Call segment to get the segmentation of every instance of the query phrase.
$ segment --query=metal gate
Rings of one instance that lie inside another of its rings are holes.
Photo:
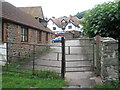
[[[61,71],[63,79],[64,78],[65,72],[80,72],[93,71],[94,69],[94,39],[90,38],[86,38],[82,39],[73,39],[75,40],[73,41],[78,40],[76,41],[80,43],[77,45],[74,44],[76,43],[71,43],[71,45],[67,45],[67,40],[64,44],[64,40],[63,40],[62,44],[63,42],[62,47],[63,47],[62,52],[63,56],[62,54],[62,67]],[[69,39],[68,41],[70,41]]]
[[[18,71],[16,68],[15,70],[13,65],[12,67],[8,64],[12,61],[16,63],[16,59],[20,64],[20,61],[25,61],[21,69],[28,70],[32,70],[31,74],[35,74],[38,72],[35,70],[45,69],[49,69],[59,71],[57,72],[61,73],[61,76],[64,80],[65,74],[65,72],[78,72],[93,71],[94,67],[94,48],[93,39],[76,39],[78,45],[74,45],[76,44],[70,40],[65,40],[63,36],[62,38],[62,42],[61,43],[57,43],[52,45],[37,45],[33,44],[19,43],[7,43],[7,61],[5,61],[6,63],[7,68],[5,68],[5,70],[10,71],[18,72],[23,73],[25,72]],[[46,54],[42,55],[42,59],[41,56],[40,56],[36,54],[41,52],[37,51],[37,50],[46,48],[49,47],[53,47],[53,52],[52,53],[50,49],[50,53],[53,54],[55,55],[49,55],[45,53]],[[25,49],[25,47],[29,47],[29,49]],[[24,54],[24,53],[29,53],[25,55]],[[57,49],[55,48],[54,47],[57,47]],[[25,58],[27,57],[28,59]],[[57,50],[58,49],[60,50]],[[24,59],[26,60],[23,60]]]

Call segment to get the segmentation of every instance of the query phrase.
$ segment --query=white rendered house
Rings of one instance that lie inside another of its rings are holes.
[[[80,20],[75,16],[71,16],[69,17],[55,18],[51,18],[48,20],[48,24],[47,27],[51,29],[51,30],[57,34],[57,33],[69,31],[76,31],[81,32],[81,26],[78,21]]]
[[[47,27],[51,29],[52,31],[56,33],[64,31],[60,28],[62,27],[59,27],[59,25],[57,25],[51,18],[48,22]]]

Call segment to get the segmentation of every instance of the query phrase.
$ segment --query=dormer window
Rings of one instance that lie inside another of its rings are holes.
[[[47,25],[47,21],[44,19],[39,18],[39,21],[46,29]]]
[[[60,22],[63,24],[66,24],[68,22],[64,20]]]

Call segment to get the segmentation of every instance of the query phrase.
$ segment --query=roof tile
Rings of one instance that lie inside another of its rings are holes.
[[[52,31],[46,28],[40,23],[39,22],[39,21],[35,19],[35,18],[28,14],[22,11],[18,8],[14,6],[7,2],[2,2],[2,18],[15,22],[20,24],[28,26],[34,28],[45,31],[50,32]]]

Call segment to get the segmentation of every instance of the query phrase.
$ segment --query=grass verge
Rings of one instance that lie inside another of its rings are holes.
[[[24,75],[19,73],[15,73],[11,72],[3,71],[2,84],[2,88],[60,88],[64,86],[65,86],[69,85],[65,82],[63,82],[65,81],[61,79],[57,79],[45,78],[41,78],[37,76],[29,75],[24,74]]]
[[[23,57],[21,61],[13,62],[7,65],[2,68],[3,69],[2,76],[2,86],[3,90],[5,88],[62,88],[64,86],[68,86],[68,84],[63,80],[62,80],[60,76],[57,72],[48,70],[47,71],[41,70],[36,70],[34,71],[35,75],[31,75],[33,74],[33,71],[29,70],[25,70],[21,69],[21,65],[24,64],[23,61],[25,59],[26,59],[32,55],[28,55],[24,57],[24,59]],[[36,52],[34,53],[37,54],[41,54],[49,50],[50,49],[44,49],[44,50]],[[16,73],[16,72],[20,72],[21,73]],[[9,72],[12,71],[14,72]]]

